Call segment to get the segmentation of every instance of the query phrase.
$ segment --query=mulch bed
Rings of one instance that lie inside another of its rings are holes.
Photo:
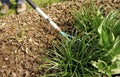
[[[0,77],[37,77],[43,73],[44,71],[44,70],[39,68],[39,66],[44,64],[43,58],[45,57],[44,54],[45,50],[49,48],[50,48],[52,43],[57,41],[59,33],[56,32],[52,27],[52,26],[47,23],[46,22],[43,18],[39,16],[37,12],[35,10],[31,9],[22,14],[16,15],[11,15],[4,17],[0,19]],[[89,2],[84,1],[80,0],[73,0],[75,1],[70,1],[55,3],[52,4],[42,8],[41,9],[53,19],[63,31],[68,32],[71,30],[73,22],[74,22],[74,18],[71,14],[71,11],[80,9],[82,5],[89,5]],[[120,1],[118,0],[114,1],[110,0],[111,1],[106,0],[97,2],[97,0],[95,0],[96,5],[101,6],[99,5],[103,5],[104,6],[104,10],[111,9],[109,8],[119,9],[120,7]]]

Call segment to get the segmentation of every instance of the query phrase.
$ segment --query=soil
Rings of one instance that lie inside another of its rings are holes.
[[[39,67],[44,64],[43,58],[45,57],[44,54],[45,50],[49,48],[50,48],[52,43],[57,41],[59,37],[59,33],[54,30],[52,26],[47,23],[35,10],[32,9],[18,15],[11,15],[4,17],[3,16],[0,20],[0,77],[37,77],[41,75],[44,71],[44,69],[40,69]],[[77,10],[79,10],[80,9],[82,5],[89,5],[89,0],[75,0],[71,1],[68,1],[64,2],[54,3],[45,7],[41,8],[46,14],[52,18],[55,22],[63,31],[68,32],[72,29],[72,25],[74,22],[74,18],[71,14],[72,11],[76,9]],[[95,4],[99,6],[102,5],[104,5],[104,10],[108,9],[108,10],[112,8],[113,9],[119,9],[120,7],[120,0],[109,0],[111,1],[105,0],[99,0],[99,2],[96,0],[94,0]]]

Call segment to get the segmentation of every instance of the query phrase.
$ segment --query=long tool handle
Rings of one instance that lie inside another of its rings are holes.
[[[33,8],[46,20],[56,29],[59,31],[60,31],[60,29],[57,25],[57,24],[54,23],[51,19],[52,18],[50,18],[38,7],[30,0],[26,0],[29,4],[29,5],[33,6],[31,7]]]
[[[27,1],[29,5],[31,5],[33,9],[34,9],[47,21],[59,32],[61,33],[59,34],[61,34],[68,39],[70,39],[67,37],[73,37],[69,35],[61,31],[61,30],[57,25],[57,24],[53,22],[51,18],[50,18],[38,7],[30,0],[25,0]]]

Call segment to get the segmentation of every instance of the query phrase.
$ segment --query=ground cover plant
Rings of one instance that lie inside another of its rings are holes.
[[[101,6],[99,9],[93,8],[97,6],[94,6],[91,2],[91,4],[89,7],[89,8],[85,6],[82,11],[76,11],[74,15],[75,17],[75,25],[74,23],[75,30],[76,30],[74,39],[71,39],[71,41],[66,40],[62,38],[60,43],[56,46],[57,45],[53,45],[53,49],[48,50],[48,53],[47,53],[49,57],[46,61],[49,63],[43,66],[48,66],[49,69],[46,72],[44,77],[49,76],[68,77],[91,77],[89,76],[95,77],[99,77],[103,76],[112,77],[113,74],[120,73],[120,50],[120,12],[119,10],[115,11],[114,10],[105,15],[103,14],[105,13],[101,12]],[[50,73],[52,74],[47,74]]]

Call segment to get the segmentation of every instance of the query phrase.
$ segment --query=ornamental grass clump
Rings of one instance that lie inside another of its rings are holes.
[[[98,75],[96,76],[100,75],[96,72],[94,71],[96,70],[91,64],[91,59],[94,60],[97,58],[93,57],[96,53],[97,55],[97,52],[92,52],[96,49],[92,48],[94,49],[90,51],[89,50],[91,46],[88,46],[90,45],[85,43],[88,42],[93,42],[90,40],[88,41],[89,37],[85,36],[80,40],[76,39],[73,39],[70,41],[69,42],[65,40],[62,40],[62,43],[61,41],[59,46],[55,46],[53,47],[54,49],[48,51],[49,59],[46,60],[50,63],[49,66],[51,66],[46,73],[50,71],[54,71],[53,73],[48,75],[47,73],[47,76],[51,76],[66,77],[73,77],[71,76],[75,77],[88,76]]]
[[[99,7],[99,9],[93,8],[97,6],[94,6],[92,3],[89,8],[83,7],[83,10],[81,11],[77,11],[74,13],[75,21],[75,22],[74,26],[76,31],[75,37],[69,41],[62,39],[61,40],[59,43],[59,45],[53,45],[53,49],[50,50],[49,49],[47,55],[48,53],[49,58],[47,58],[47,60],[49,68],[46,72],[45,76],[67,77],[101,77],[102,75],[110,77],[114,74],[120,73],[120,50],[120,12],[118,11],[112,11],[108,14],[105,16],[103,16],[102,12],[101,12]],[[52,74],[47,74],[50,73]]]

